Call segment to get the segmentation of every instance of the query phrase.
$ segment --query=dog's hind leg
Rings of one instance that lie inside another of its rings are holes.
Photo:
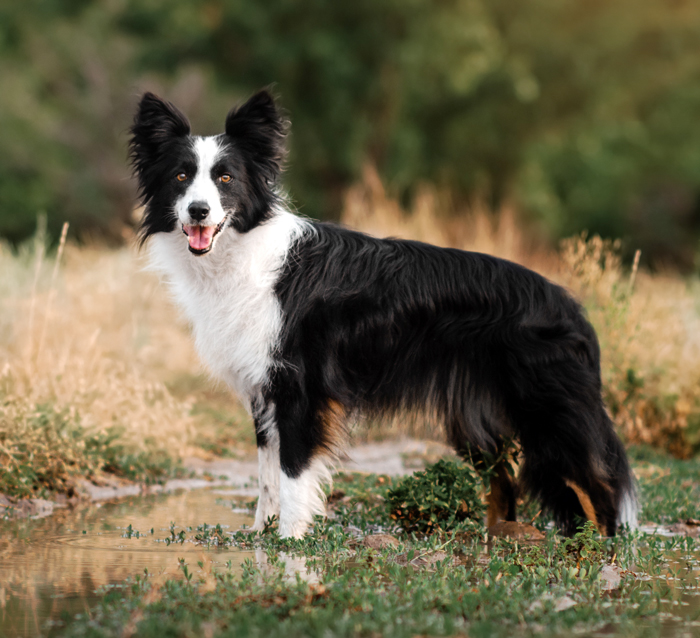
[[[487,503],[487,527],[490,527],[500,521],[516,521],[516,505],[517,487],[508,460],[503,458],[504,446],[502,440],[497,445],[495,455],[487,455],[498,459],[491,469],[490,490],[486,497]],[[476,470],[483,473],[489,469],[486,455],[480,450],[466,441],[465,433],[467,429],[457,424],[453,424],[447,430],[450,441],[459,454],[464,458],[472,462]]]
[[[599,515],[594,504],[594,500],[589,492],[572,480],[566,478],[564,482],[567,488],[573,491],[577,499],[586,519],[594,524],[600,533],[604,535],[608,534],[607,526],[601,521],[599,521]],[[600,483],[597,489],[610,489],[604,484]],[[600,502],[600,498],[596,498],[596,502]]]
[[[601,443],[589,458],[589,470],[583,475],[578,483],[572,478],[566,479],[566,484],[576,495],[587,518],[596,524],[601,534],[611,536],[615,535],[618,525],[625,524],[634,529],[637,525],[637,513],[638,507],[636,485],[622,443],[615,433],[613,423],[601,405],[599,421],[599,438]]]
[[[490,527],[500,521],[516,521],[516,486],[509,471],[509,466],[507,461],[499,461],[494,468],[490,481],[490,490],[487,496],[487,527]]]
[[[635,482],[624,450],[602,400],[598,344],[592,327],[580,316],[574,314],[569,320],[547,326],[543,324],[521,330],[517,356],[508,361],[507,390],[508,412],[519,438],[524,458],[520,476],[523,487],[542,502],[543,508],[552,513],[556,522],[565,534],[575,534],[582,521],[590,520],[606,535],[614,535],[619,522],[629,522],[632,526],[636,504]]]

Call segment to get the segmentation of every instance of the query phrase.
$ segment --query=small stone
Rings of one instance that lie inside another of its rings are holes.
[[[346,497],[346,493],[342,490],[336,489],[329,495],[327,499],[327,503],[330,504],[335,503],[342,500]]]
[[[667,530],[672,534],[677,535],[681,535],[696,538],[700,537],[700,529],[697,525],[680,522],[668,526]]]
[[[600,576],[602,585],[601,588],[604,591],[612,591],[618,589],[621,583],[620,568],[616,565],[606,565],[601,569]]]
[[[500,537],[504,537],[520,541],[539,541],[544,540],[545,536],[536,528],[529,524],[512,521],[503,521],[495,524],[487,529],[489,536]]]
[[[533,602],[529,607],[529,612],[537,612],[544,609],[544,601],[552,601],[554,611],[559,612],[570,608],[576,605],[578,603],[567,595],[555,598],[550,594],[545,594],[541,599]]]
[[[554,610],[557,612],[563,611],[572,607],[576,605],[576,601],[568,596],[564,596],[558,599],[557,599],[554,605]]]

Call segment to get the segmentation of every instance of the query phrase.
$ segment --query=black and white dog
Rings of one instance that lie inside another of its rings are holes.
[[[506,439],[516,436],[523,452],[519,484],[542,503],[566,533],[575,531],[579,517],[594,521],[602,532],[612,535],[622,522],[635,527],[637,510],[634,482],[623,447],[602,402],[598,341],[579,304],[566,291],[521,266],[486,255],[393,239],[377,239],[330,224],[309,221],[291,213],[277,185],[285,152],[286,123],[269,93],[262,91],[228,114],[223,135],[192,137],[188,120],[175,106],[149,93],[142,97],[131,133],[131,155],[145,209],[140,238],[148,240],[153,264],[166,275],[175,298],[191,322],[198,351],[214,373],[246,401],[254,419],[259,455],[260,493],[254,527],[261,530],[268,517],[277,514],[282,537],[302,537],[314,514],[325,512],[321,484],[345,439],[345,422],[359,413],[372,416],[421,411],[441,420],[456,451],[498,456]],[[514,520],[516,488],[504,466],[498,467],[492,480],[488,518]]]

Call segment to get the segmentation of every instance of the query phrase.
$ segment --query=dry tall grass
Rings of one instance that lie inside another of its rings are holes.
[[[155,276],[145,270],[143,260],[130,247],[117,250],[66,245],[61,264],[45,253],[42,236],[17,254],[4,245],[0,250],[0,464],[6,466],[17,441],[46,450],[45,460],[60,443],[63,464],[76,463],[84,446],[63,424],[78,422],[85,432],[121,431],[120,442],[135,450],[161,449],[176,457],[223,446],[247,453],[253,450],[252,428],[234,399],[205,379],[185,325]],[[486,252],[517,261],[568,287],[583,301],[601,339],[606,400],[626,440],[666,447],[682,457],[700,448],[700,282],[671,275],[652,275],[639,271],[634,282],[621,264],[614,245],[597,239],[574,238],[564,242],[559,251],[552,251],[523,231],[515,213],[507,208],[495,215],[479,207],[454,216],[443,215],[439,196],[426,190],[408,212],[387,196],[375,173],[368,169],[362,182],[347,193],[343,222],[376,235],[422,239],[436,244]],[[53,427],[53,443],[46,438]]]

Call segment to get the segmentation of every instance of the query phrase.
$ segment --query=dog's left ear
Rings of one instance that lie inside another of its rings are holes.
[[[261,90],[242,105],[231,110],[226,119],[225,131],[250,163],[249,176],[261,178],[266,183],[259,186],[271,187],[276,182],[282,169],[286,153],[285,141],[288,125],[269,91]]]

